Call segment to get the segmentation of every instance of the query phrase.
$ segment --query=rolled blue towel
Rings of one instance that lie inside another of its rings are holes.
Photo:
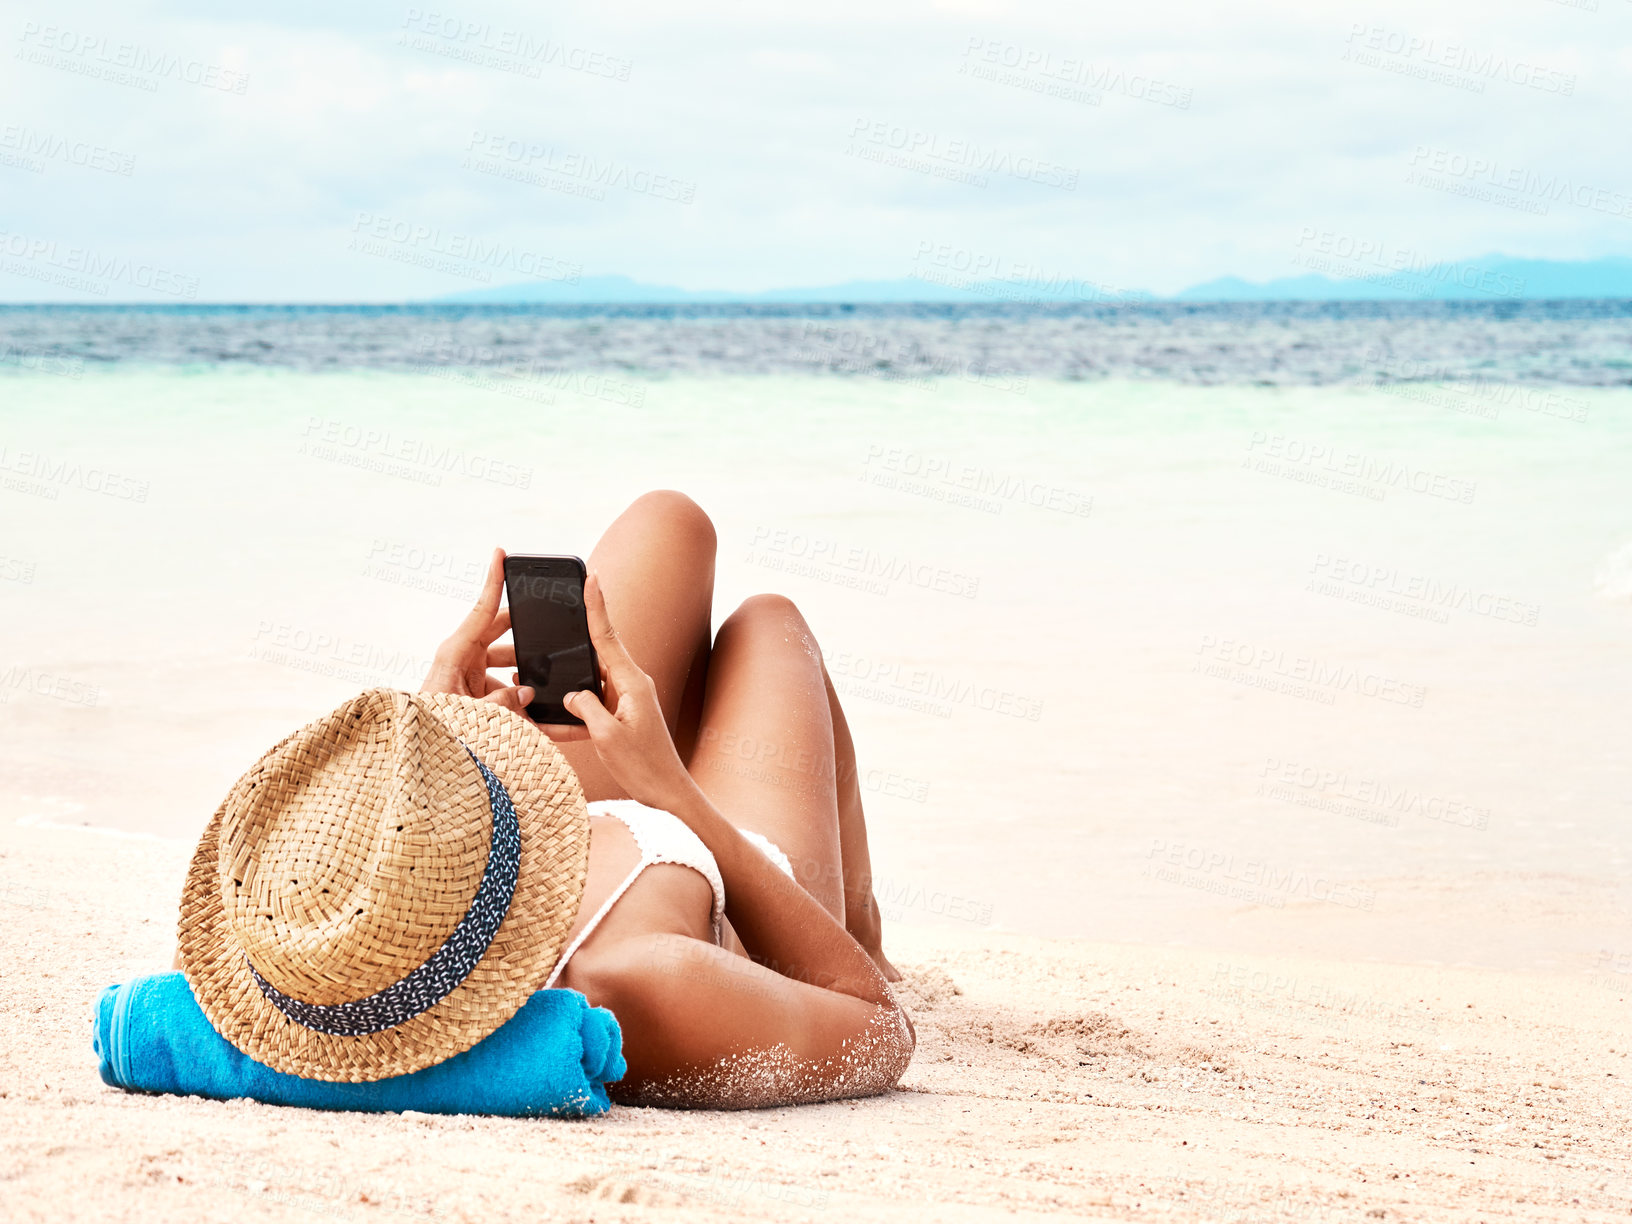
[[[590,1006],[582,993],[565,989],[538,990],[505,1025],[465,1052],[414,1073],[363,1083],[324,1082],[278,1072],[252,1060],[215,1032],[179,971],[142,977],[104,989],[98,1003],[93,1044],[103,1081],[130,1090],[232,1099],[246,1097],[272,1104],[339,1110],[572,1117],[602,1114],[611,1107],[605,1084],[620,1079],[626,1070],[618,1024],[610,1011]]]

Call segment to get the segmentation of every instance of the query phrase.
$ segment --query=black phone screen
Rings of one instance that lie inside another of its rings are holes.
[[[535,688],[534,700],[526,710],[537,723],[582,725],[580,719],[566,711],[560,702],[567,693],[583,689],[601,695],[598,663],[589,636],[583,598],[584,564],[573,556],[517,556],[507,557],[504,569],[520,683]]]

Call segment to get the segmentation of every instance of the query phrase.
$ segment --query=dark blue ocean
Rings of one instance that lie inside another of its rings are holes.
[[[1313,385],[1461,380],[1585,386],[1632,385],[1632,300],[1418,302],[1136,303],[1048,306],[987,304],[478,306],[472,305],[0,306],[0,372],[70,363],[76,370],[115,365],[177,367],[261,366],[303,371],[464,369],[498,373],[548,369],[614,371],[633,377],[810,373],[898,378],[1156,380],[1205,385]]]

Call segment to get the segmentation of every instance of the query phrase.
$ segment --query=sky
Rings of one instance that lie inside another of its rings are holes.
[[[1147,0],[1139,5],[825,0],[808,6],[740,2],[408,5],[384,0],[327,2],[0,0],[0,301],[379,301],[421,298],[517,281],[619,275],[692,289],[748,291],[864,280],[1075,277],[1107,288],[1169,292],[1219,276],[1361,275],[1404,264],[1504,254],[1564,259],[1632,254],[1632,4],[1629,0],[1299,3],[1282,0]]]

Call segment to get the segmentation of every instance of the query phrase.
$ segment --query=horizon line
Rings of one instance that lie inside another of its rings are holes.
[[[1184,298],[1177,295],[1114,299],[985,300],[919,299],[775,299],[727,298],[704,300],[649,299],[522,300],[457,301],[444,298],[309,300],[231,299],[171,302],[150,300],[88,301],[0,300],[0,308],[108,308],[150,307],[180,310],[207,307],[260,308],[323,308],[352,309],[366,307],[477,308],[541,307],[546,308],[575,308],[588,306],[651,307],[783,306],[828,307],[920,306],[963,309],[982,308],[1136,307],[1158,305],[1345,305],[1368,304],[1402,305],[1493,304],[1564,302],[1632,302],[1632,293],[1601,296],[1522,296],[1362,297]]]

